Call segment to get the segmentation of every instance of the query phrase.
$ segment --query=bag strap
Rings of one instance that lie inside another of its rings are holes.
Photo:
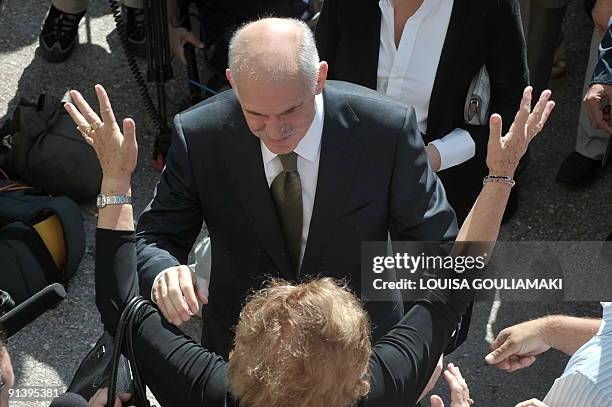
[[[117,376],[119,361],[124,340],[126,341],[126,347],[135,383],[133,396],[137,407],[149,407],[150,405],[146,396],[145,388],[140,373],[133,346],[133,336],[134,322],[139,320],[147,305],[152,305],[151,301],[147,300],[140,296],[136,296],[129,301],[125,307],[120,317],[116,333],[115,344],[111,361],[111,373],[107,396],[108,403],[114,403],[116,392]]]
[[[0,193],[3,192],[17,191],[18,190],[33,189],[30,186],[13,181],[5,171],[1,168],[0,169],[0,174],[7,182],[7,184],[0,187]]]
[[[135,322],[141,320],[147,309],[147,305],[151,305],[153,304],[149,301],[142,299],[136,304],[135,304],[128,319],[128,325],[126,333],[126,341],[128,357],[133,368],[134,384],[134,397],[135,405],[138,406],[150,407],[150,404],[146,396],[146,391],[144,383],[142,379],[140,370],[133,345],[133,340],[135,333]]]

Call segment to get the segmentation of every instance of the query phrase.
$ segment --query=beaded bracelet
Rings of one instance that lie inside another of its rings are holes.
[[[511,176],[505,176],[487,175],[483,180],[483,185],[490,182],[499,183],[504,183],[510,185],[512,188],[515,184],[515,182]]]

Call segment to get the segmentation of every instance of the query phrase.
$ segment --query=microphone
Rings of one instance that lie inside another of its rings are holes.
[[[66,293],[64,287],[57,283],[48,286],[25,301],[17,306],[0,318],[0,323],[5,329],[7,338],[9,338],[17,332],[33,321],[45,312],[58,304],[66,297]]]

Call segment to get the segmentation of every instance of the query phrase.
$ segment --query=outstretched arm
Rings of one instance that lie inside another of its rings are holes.
[[[551,348],[556,349],[568,355],[572,355],[596,333],[602,321],[598,319],[581,318],[560,315],[548,316],[525,322],[509,327],[501,331],[491,346],[492,351],[484,358],[488,363],[508,372],[512,372],[532,365],[535,361],[537,356]]]
[[[138,324],[138,331],[133,339],[138,365],[146,384],[150,387],[157,398],[165,405],[196,405],[225,406],[227,391],[227,366],[224,360],[192,341],[176,328],[165,321],[156,309],[151,307]],[[136,271],[136,256],[133,214],[131,204],[108,205],[99,210],[98,227],[96,234],[96,302],[106,329],[113,332],[126,303],[138,293],[138,277]],[[71,95],[75,104],[67,103],[65,107],[77,125],[84,138],[95,150],[103,171],[102,194],[113,195],[130,194],[131,175],[136,165],[137,147],[134,122],[130,119],[123,120],[123,135],[116,122],[107,94],[102,86],[96,84],[96,91],[101,109],[101,119],[77,91],[72,91]],[[101,390],[90,401],[91,405],[106,405],[106,392]]]
[[[415,404],[433,371],[433,368],[447,346],[449,339],[459,320],[461,313],[456,311],[466,304],[464,300],[455,298],[454,293],[440,291],[432,294],[445,301],[426,301],[418,302],[391,331],[375,344],[374,353],[370,361],[371,392],[363,406],[411,405]],[[531,112],[531,86],[524,90],[522,101],[509,132],[502,138],[502,129],[501,117],[495,114],[490,118],[490,133],[487,162],[491,175],[512,176],[529,143],[542,129],[554,106],[553,102],[549,101],[550,91],[544,91],[535,107]],[[494,242],[497,238],[502,217],[511,187],[508,183],[492,183],[485,184],[459,234],[457,241],[473,241]]]

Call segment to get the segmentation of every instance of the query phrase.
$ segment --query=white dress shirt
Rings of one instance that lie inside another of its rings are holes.
[[[320,150],[324,118],[324,106],[322,93],[315,96],[315,116],[308,130],[305,135],[298,144],[294,151],[298,155],[297,164],[301,184],[303,211],[303,218],[302,237],[300,253],[300,265],[303,258],[308,236],[310,223],[312,215],[316,190],[320,157]],[[282,164],[277,155],[269,150],[262,141],[260,142],[264,168],[269,187],[275,178],[282,172]]]
[[[377,91],[414,108],[416,113],[419,130],[426,135],[429,104],[439,62],[452,12],[453,0],[426,0],[420,7],[406,22],[398,47],[395,46],[394,10],[390,0],[380,0],[381,18],[380,43],[377,76]],[[475,155],[475,142],[466,130],[457,128],[444,137],[432,142],[441,155],[441,170],[463,163]]]
[[[563,375],[555,380],[544,401],[549,407],[612,407],[612,302],[602,302],[603,312],[602,323],[597,334],[574,353],[567,365]]]

